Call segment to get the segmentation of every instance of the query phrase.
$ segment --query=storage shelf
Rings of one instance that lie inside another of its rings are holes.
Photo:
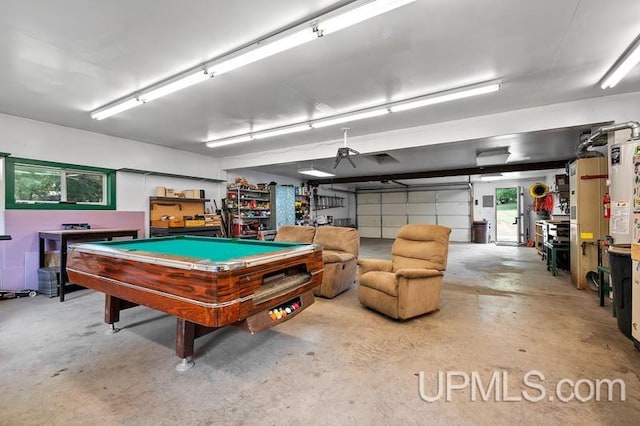
[[[230,224],[233,237],[238,238],[257,238],[257,233],[247,233],[248,230],[254,231],[256,227],[261,229],[269,226],[269,222],[271,219],[271,193],[267,190],[251,189],[235,185],[227,186],[227,193],[226,208],[231,217]],[[251,216],[252,212],[257,215]],[[254,205],[257,207],[250,207]]]
[[[253,197],[247,197],[241,196],[240,198],[232,197],[231,198],[227,197],[231,200],[235,200],[258,201],[262,201],[266,202],[270,201],[270,198],[266,197],[268,198],[261,197],[263,198]]]
[[[193,198],[171,197],[166,197],[152,196],[151,198],[150,196],[150,201],[156,201],[177,202],[201,202],[201,203],[210,201],[210,199],[197,198]]]
[[[234,218],[249,219],[270,219],[270,216],[247,216],[241,215],[239,216],[235,214],[233,216]]]
[[[241,192],[247,192],[265,194],[269,194],[271,193],[267,190],[257,190],[234,187],[228,187],[227,189],[229,193],[235,193],[239,190]]]

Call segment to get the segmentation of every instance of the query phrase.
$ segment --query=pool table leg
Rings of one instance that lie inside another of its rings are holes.
[[[109,328],[104,334],[113,334],[118,332],[121,330],[119,328],[115,327],[115,323],[120,320],[120,311],[133,307],[138,306],[137,304],[106,294],[105,297],[105,322],[109,324]]]
[[[208,327],[188,321],[182,318],[177,318],[176,349],[176,355],[181,358],[181,362],[175,367],[179,371],[186,371],[195,365],[192,359],[194,352],[194,347],[195,339],[215,331],[221,327]]]
[[[193,367],[195,364],[192,360],[192,356],[194,352],[195,332],[196,324],[181,318],[177,318],[176,349],[176,355],[181,358],[181,362],[176,367],[176,371],[185,371]]]

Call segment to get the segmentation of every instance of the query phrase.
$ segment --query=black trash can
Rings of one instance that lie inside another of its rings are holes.
[[[618,327],[622,333],[630,339],[632,339],[632,333],[631,329],[632,321],[632,269],[631,250],[630,245],[613,245],[608,248],[609,258],[610,276],[613,289],[613,301],[616,313]]]
[[[471,238],[472,242],[477,243],[487,243],[487,236],[488,222],[485,220],[481,221],[473,221],[471,232]]]

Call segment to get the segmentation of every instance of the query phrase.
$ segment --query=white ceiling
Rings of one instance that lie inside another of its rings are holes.
[[[212,150],[203,146],[206,140],[321,116],[375,101],[387,102],[490,79],[502,79],[504,88],[496,93],[348,124],[350,137],[537,106],[640,90],[640,67],[636,67],[616,88],[602,91],[597,82],[640,32],[640,3],[636,0],[457,0],[420,0],[355,26],[101,121],[91,120],[89,111],[265,36],[298,21],[302,21],[342,2],[327,0],[161,1],[146,0],[128,1],[68,0],[62,4],[48,0],[0,0],[0,112],[52,123],[219,157],[318,143],[341,138],[341,125]],[[379,164],[369,158],[357,158],[358,168],[353,170],[345,162],[337,168],[339,177],[425,169],[475,166],[475,153],[486,147],[504,146],[505,140],[486,139],[462,142],[449,146],[386,152],[399,160],[400,164]],[[570,158],[581,128],[516,136],[508,145],[519,161],[544,161]],[[255,170],[293,174],[301,164],[290,162]]]

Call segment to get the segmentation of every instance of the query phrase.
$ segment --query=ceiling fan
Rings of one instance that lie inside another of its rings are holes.
[[[351,157],[350,154],[354,154],[356,155],[361,154],[354,149],[347,147],[347,135],[349,128],[343,128],[343,136],[344,146],[338,149],[336,154],[335,163],[333,169],[336,169],[342,159],[347,159],[354,169],[356,166]]]

